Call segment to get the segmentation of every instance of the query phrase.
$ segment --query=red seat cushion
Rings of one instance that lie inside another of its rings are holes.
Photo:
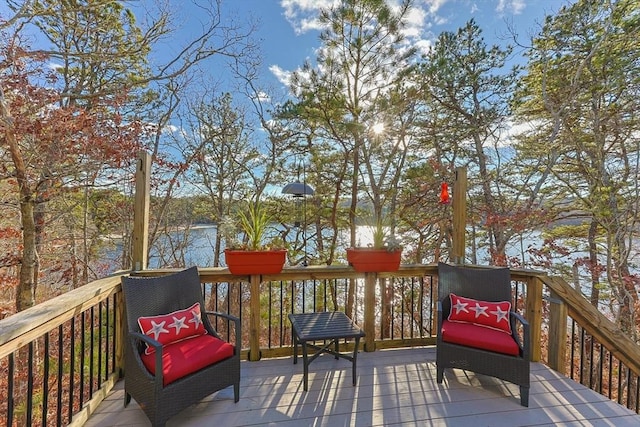
[[[167,385],[176,380],[210,365],[223,360],[234,355],[234,347],[230,344],[215,337],[210,335],[201,335],[195,337],[189,338],[163,346],[162,355],[163,379],[163,385]],[[142,353],[141,357],[145,366],[151,374],[155,375],[155,352],[151,354]]]
[[[446,342],[462,345],[515,356],[519,356],[520,352],[519,346],[512,336],[500,331],[493,329],[484,327],[469,323],[452,322],[443,319],[442,332],[442,340]]]

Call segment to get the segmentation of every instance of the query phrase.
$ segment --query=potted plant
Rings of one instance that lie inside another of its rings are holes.
[[[388,228],[382,219],[379,216],[372,227],[373,245],[366,247],[347,248],[347,261],[357,272],[371,272],[398,271],[401,259],[402,247],[397,239],[392,235],[388,235]]]
[[[285,263],[287,252],[281,240],[275,239],[266,242],[266,234],[270,219],[262,205],[258,202],[249,206],[248,213],[239,212],[239,223],[244,235],[244,242],[240,243],[235,235],[231,235],[228,228],[235,230],[235,227],[228,227],[223,232],[227,237],[226,241],[225,258],[227,266],[232,274],[241,275],[268,274],[275,274],[280,273]]]

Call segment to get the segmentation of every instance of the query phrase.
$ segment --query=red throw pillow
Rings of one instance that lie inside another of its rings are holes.
[[[138,317],[138,323],[142,332],[158,341],[164,346],[187,338],[206,334],[206,330],[203,326],[199,302],[185,309],[178,310],[168,314],[162,315],[143,317]],[[145,350],[145,354],[150,354],[154,353],[154,348],[147,345]]]
[[[508,301],[495,302],[481,301],[469,298],[461,297],[450,293],[451,308],[448,320],[454,322],[470,323],[511,334],[511,328],[509,318],[509,313],[512,304]]]

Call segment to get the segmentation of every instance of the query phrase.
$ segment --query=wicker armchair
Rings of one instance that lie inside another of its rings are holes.
[[[146,414],[153,426],[163,426],[169,418],[214,392],[233,385],[235,402],[239,401],[240,365],[240,319],[221,313],[205,312],[201,283],[196,266],[179,272],[159,277],[122,277],[128,333],[125,344],[125,407],[134,398]],[[179,318],[180,324],[156,321],[156,324],[164,324],[163,332],[186,329],[185,318],[200,334],[163,344],[161,338],[150,336],[151,330],[143,331],[138,319],[156,319],[164,315],[168,318]],[[223,341],[211,325],[209,316],[216,316],[226,323],[227,330],[234,333],[235,345]],[[200,316],[187,318],[185,308],[195,311]],[[174,370],[175,366],[181,366],[179,373]],[[173,313],[178,312],[182,317]]]
[[[482,301],[512,301],[510,272],[508,268],[496,268],[486,269],[456,266],[440,263],[438,267],[438,290],[439,298],[437,310],[438,322],[436,359],[437,369],[437,382],[442,383],[445,368],[457,368],[499,378],[520,386],[520,404],[528,408],[530,381],[530,333],[529,324],[520,314],[510,311],[508,317],[511,334],[471,323],[449,321],[452,308],[450,294]],[[497,340],[511,348],[511,354],[495,351]],[[466,328],[460,336],[454,337],[456,328]],[[517,323],[521,325],[522,335],[518,334]]]

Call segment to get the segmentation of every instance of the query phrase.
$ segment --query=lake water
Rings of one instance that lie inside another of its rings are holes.
[[[195,226],[190,230],[189,241],[184,252],[185,265],[213,266],[213,250],[216,233],[216,226],[206,226]],[[541,232],[535,232],[527,235],[523,235],[521,239],[515,239],[507,248],[508,256],[517,258],[525,266],[529,268],[536,268],[533,257],[526,251],[531,247],[539,249],[542,244]],[[177,232],[169,238],[163,239],[157,247],[153,247],[150,253],[149,268],[159,268],[160,253],[166,254],[165,258],[172,259],[169,255],[179,242],[183,241],[184,237]],[[373,242],[371,227],[362,226],[357,229],[358,244],[365,247]],[[559,256],[555,258],[554,264],[573,264],[573,259],[588,255],[585,253],[572,253],[571,258],[564,256]],[[487,247],[478,247],[477,252],[477,260],[479,264],[487,264],[490,258]],[[122,250],[121,242],[106,253],[104,258],[117,259]],[[339,239],[339,244],[346,245],[348,241],[348,235],[346,231]],[[308,241],[307,251],[310,255],[314,252],[313,241]]]

